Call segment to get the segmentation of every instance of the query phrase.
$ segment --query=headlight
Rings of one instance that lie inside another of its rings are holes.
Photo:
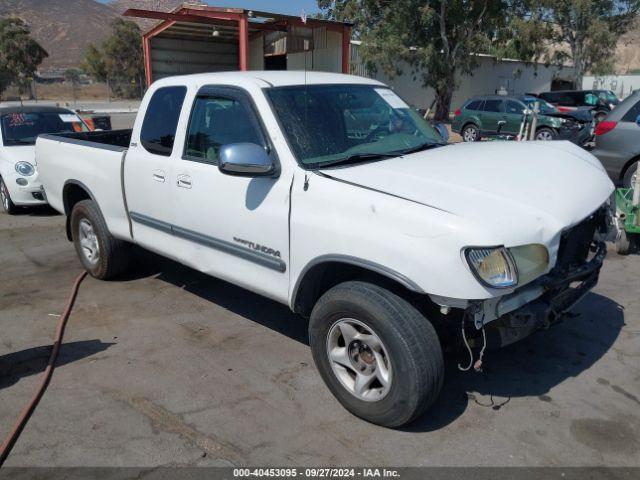
[[[543,274],[547,269],[549,262],[549,255],[545,246],[540,244],[531,244],[508,248],[511,255],[515,262],[518,274],[519,285],[526,284]]]
[[[35,168],[31,163],[24,161],[20,161],[15,164],[15,168],[18,173],[23,176],[32,176],[35,172]]]
[[[509,251],[503,247],[495,247],[493,248],[469,248],[465,250],[465,256],[472,271],[481,283],[492,288],[510,288],[518,285],[518,275],[515,263]]]

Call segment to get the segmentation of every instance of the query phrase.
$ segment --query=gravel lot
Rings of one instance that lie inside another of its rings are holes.
[[[404,430],[392,431],[368,424],[345,412],[324,387],[312,363],[306,337],[306,322],[279,304],[142,251],[131,274],[117,282],[102,282],[89,278],[83,283],[51,385],[7,462],[6,466],[294,465],[548,465],[599,465],[640,466],[640,257],[620,257],[610,251],[598,287],[574,310],[581,315],[500,351],[487,353],[484,374],[458,374],[455,363],[467,359],[449,358],[446,384],[440,400],[425,417]],[[44,208],[12,217],[0,216],[0,434],[3,438],[34,390],[48,355],[48,347],[70,287],[80,268],[73,248],[64,235],[64,218]]]

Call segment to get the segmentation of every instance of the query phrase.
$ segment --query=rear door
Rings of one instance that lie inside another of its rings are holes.
[[[497,135],[499,123],[503,118],[502,105],[504,100],[498,99],[486,99],[483,106],[483,110],[479,115],[482,124],[481,127],[482,133],[488,135]]]
[[[178,124],[187,90],[184,86],[159,87],[141,107],[141,112],[145,112],[144,118],[137,120],[132,136],[130,147],[125,157],[124,178],[124,187],[126,194],[127,205],[132,223],[133,234],[136,242],[150,249],[166,253],[171,248],[166,241],[171,235],[170,224],[172,220],[171,204],[173,193],[171,177],[175,161],[175,147],[174,142]]]

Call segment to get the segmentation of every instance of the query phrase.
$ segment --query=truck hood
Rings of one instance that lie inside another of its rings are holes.
[[[2,158],[10,163],[15,164],[20,161],[26,161],[34,165],[37,165],[35,158],[35,145],[22,145],[20,146],[14,146],[4,147],[2,150]]]
[[[491,226],[494,233],[514,231],[514,225],[526,225],[539,231],[555,232],[579,222],[603,204],[613,191],[613,186],[600,163],[595,157],[569,142],[556,141],[552,142],[488,142],[455,144],[387,160],[347,167],[324,169],[321,173],[332,178],[352,185],[374,190],[448,212],[484,226]]]

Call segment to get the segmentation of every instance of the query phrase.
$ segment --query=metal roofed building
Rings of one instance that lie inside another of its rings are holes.
[[[128,9],[123,15],[131,17],[154,19],[161,21],[143,35],[143,46],[147,84],[164,77],[176,75],[209,72],[241,70],[301,70],[338,72],[349,73],[349,64],[351,24],[310,18],[304,19],[299,17],[239,8],[228,8],[186,3],[170,12],[135,9]]]

